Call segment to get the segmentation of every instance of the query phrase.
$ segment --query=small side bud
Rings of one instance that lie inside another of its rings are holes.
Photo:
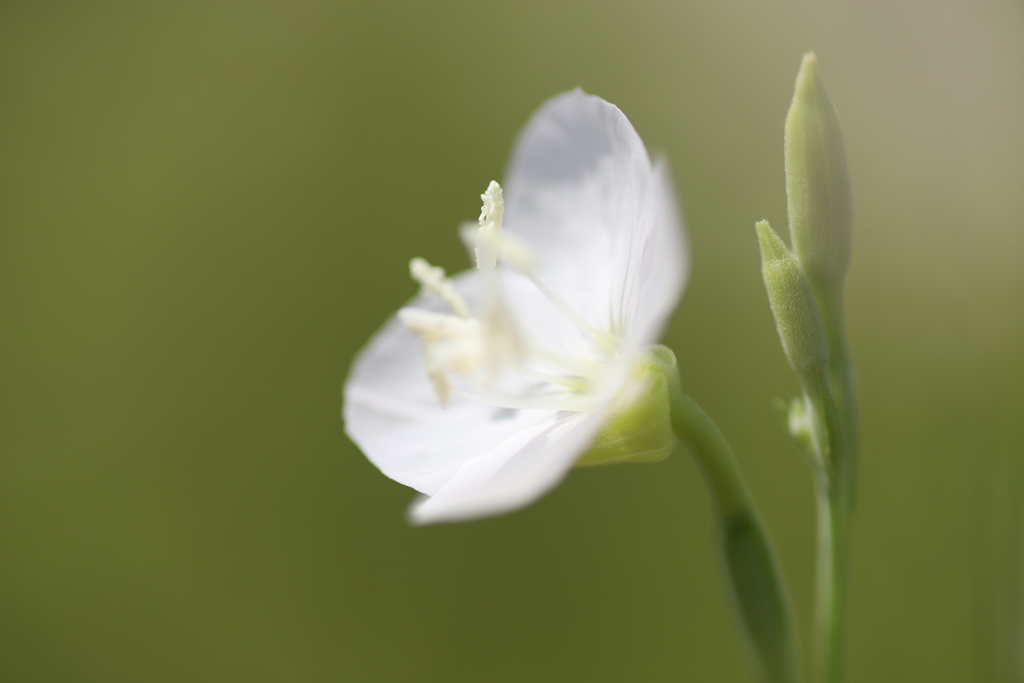
[[[828,345],[816,302],[808,280],[796,258],[772,229],[766,220],[756,224],[762,259],[762,273],[782,344],[791,367],[802,379],[810,374],[822,372],[828,361]]]
[[[813,429],[812,420],[808,412],[806,401],[800,398],[793,398],[785,407],[788,431],[793,438],[810,452],[813,448]]]
[[[811,51],[804,56],[785,126],[785,161],[790,229],[794,249],[807,276],[816,289],[833,290],[840,287],[850,264],[852,241],[852,194],[844,144],[837,113],[819,77],[816,56]]]

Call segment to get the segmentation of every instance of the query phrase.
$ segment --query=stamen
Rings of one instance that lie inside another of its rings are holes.
[[[447,278],[444,269],[432,266],[425,260],[421,258],[414,258],[410,263],[410,271],[412,278],[420,284],[424,291],[439,297],[449,305],[455,314],[463,318],[469,318],[468,307],[464,299],[460,296],[451,280]]]
[[[416,309],[400,309],[398,318],[421,341],[427,374],[442,405],[446,405],[451,395],[503,409],[534,409],[579,412],[595,409],[611,362],[621,349],[616,334],[595,328],[552,291],[535,271],[535,258],[528,245],[503,231],[503,198],[501,186],[492,181],[481,198],[483,203],[478,224],[463,224],[459,235],[468,248],[472,249],[482,282],[476,319],[471,316],[467,303],[443,270],[418,257],[410,262],[410,273],[425,292],[438,297],[450,306],[452,314]],[[498,261],[521,272],[563,315],[601,348],[590,358],[571,355],[538,339],[523,338],[504,299],[501,279],[496,269]],[[497,385],[506,372],[518,377],[540,392],[507,391]],[[448,381],[453,372],[465,378],[454,387]]]
[[[495,267],[501,240],[503,213],[503,197],[500,185],[495,181],[491,181],[485,193],[481,195],[483,204],[479,220],[479,228],[476,241],[475,251],[478,269],[482,271],[491,271]]]
[[[499,256],[526,276],[566,317],[607,351],[617,351],[617,341],[615,336],[595,328],[575,312],[548,287],[537,275],[534,269],[534,257],[528,245],[503,231],[503,195],[500,185],[492,180],[486,191],[481,197],[483,204],[479,220],[479,229],[474,233],[469,225],[463,225],[459,232],[464,242],[473,244],[479,271],[488,272],[493,270]]]
[[[520,270],[526,271],[534,267],[535,260],[532,250],[521,240],[502,230],[497,238],[496,247],[496,257]],[[467,221],[460,225],[458,231],[460,239],[474,259],[478,256],[481,228],[477,222]]]
[[[479,334],[479,324],[477,320],[415,308],[403,308],[398,311],[398,318],[408,329],[418,336],[430,341],[442,339],[448,339]]]
[[[442,405],[447,405],[451,389],[446,375],[453,372],[469,375],[475,372],[483,354],[483,346],[480,322],[473,319],[406,307],[398,312],[398,318],[409,330],[419,338],[423,349],[425,366],[434,389]]]

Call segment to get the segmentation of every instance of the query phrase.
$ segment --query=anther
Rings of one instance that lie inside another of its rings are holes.
[[[449,305],[454,313],[463,318],[469,318],[468,308],[464,299],[460,296],[451,280],[447,278],[444,269],[432,266],[425,260],[421,258],[414,258],[410,263],[410,274],[422,287],[424,291],[439,297]]]
[[[479,220],[479,229],[477,234],[475,250],[478,270],[489,271],[495,267],[502,236],[503,206],[503,197],[500,185],[495,181],[491,181],[485,193],[480,196],[483,203]]]

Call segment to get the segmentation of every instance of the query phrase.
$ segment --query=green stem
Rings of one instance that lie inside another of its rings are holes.
[[[841,424],[844,440],[844,472],[847,501],[851,508],[854,501],[856,482],[859,426],[855,383],[845,333],[843,293],[841,287],[816,288],[815,293],[829,346],[828,381]]]
[[[669,389],[672,427],[677,437],[694,455],[708,485],[713,503],[721,552],[735,605],[761,680],[767,683],[794,683],[800,680],[799,660],[789,602],[767,534],[757,515],[751,498],[744,484],[732,452],[719,429],[692,399],[674,387]]]
[[[841,492],[819,477],[817,489],[818,517],[817,569],[815,629],[816,633],[816,669],[820,683],[841,683],[844,677],[844,641],[845,635],[847,558],[848,544],[846,503]]]
[[[844,676],[844,652],[846,604],[847,561],[849,541],[848,529],[851,462],[844,429],[843,416],[832,397],[824,367],[819,377],[809,377],[804,384],[805,400],[812,415],[813,444],[816,465],[815,480],[818,508],[815,644],[816,656],[815,660],[816,680],[820,683],[841,683]]]

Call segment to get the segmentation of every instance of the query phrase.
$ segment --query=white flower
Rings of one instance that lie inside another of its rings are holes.
[[[462,235],[475,256],[476,268],[449,279],[442,270],[415,258],[410,265],[412,277],[422,285],[421,293],[394,316],[357,356],[345,386],[344,418],[349,436],[386,475],[425,494],[412,505],[409,518],[417,524],[456,521],[509,512],[531,503],[558,483],[600,437],[618,448],[616,459],[655,460],[668,453],[660,444],[640,453],[620,437],[638,421],[619,419],[644,401],[658,380],[652,370],[666,354],[651,350],[683,290],[688,268],[687,252],[669,173],[664,163],[652,164],[639,136],[616,106],[577,90],[551,99],[532,117],[515,146],[504,193],[493,181],[486,191],[479,225],[463,226]],[[607,437],[608,425],[619,429]]]

